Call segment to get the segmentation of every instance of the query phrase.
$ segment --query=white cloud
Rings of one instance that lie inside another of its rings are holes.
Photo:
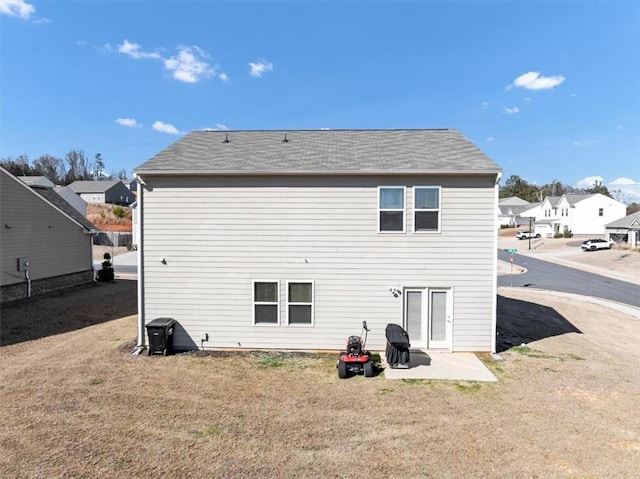
[[[574,93],[573,93],[569,95],[571,96],[569,97],[575,98],[578,96]]]
[[[78,40],[80,41],[76,41],[76,45],[79,46],[85,46],[89,43],[87,41],[83,40]]]
[[[23,0],[0,0],[0,14],[19,17],[23,19],[29,19],[34,12],[35,14],[35,7],[32,5],[27,3]]]
[[[621,130],[624,129],[624,125],[617,125],[616,128],[617,130]]]
[[[228,81],[228,77],[226,73],[222,73],[218,75],[218,78],[222,81],[226,83]]]
[[[215,69],[202,59],[208,55],[202,50],[195,46],[191,47],[179,46],[177,55],[164,60],[164,64],[165,68],[171,71],[174,79],[188,83],[195,83],[205,78],[215,75]]]
[[[265,73],[273,70],[273,64],[265,60],[261,60],[256,63],[251,62],[249,63],[250,69],[250,74],[252,77],[259,78]]]
[[[516,78],[509,87],[510,88],[514,86],[531,90],[539,90],[552,89],[565,81],[565,77],[561,75],[555,76],[549,76],[547,77],[541,76],[539,72],[528,72]]]
[[[119,118],[115,120],[115,124],[116,123],[122,126],[131,127],[133,128],[143,126],[134,119],[132,118]]]
[[[229,129],[226,125],[218,123],[217,123],[213,126],[215,127],[207,127],[203,128],[203,131],[228,131]]]
[[[621,177],[607,184],[608,190],[612,193],[614,198],[624,202],[640,202],[640,182],[634,180],[629,178]],[[621,194],[616,194],[618,192]]]
[[[328,127],[321,127],[320,130],[323,131],[329,131],[332,129]]]
[[[620,177],[615,180],[609,183],[609,185],[619,186],[622,185],[635,185],[639,183],[634,180],[629,178],[622,177]]]
[[[155,121],[152,126],[153,129],[160,132],[170,134],[180,134],[180,131],[174,126],[170,124],[165,123],[161,121]]]
[[[527,102],[533,101],[532,100],[532,99],[528,97],[525,97],[523,100]]]
[[[134,59],[141,59],[145,58],[156,59],[161,59],[161,57],[158,53],[152,52],[145,52],[141,50],[141,46],[136,43],[132,43],[125,39],[122,44],[118,45],[117,52],[127,55]]]
[[[492,142],[496,139],[495,138],[490,136],[491,137],[487,137],[485,141],[488,142]]]
[[[602,183],[604,179],[600,176],[590,176],[582,179],[577,182],[576,185],[577,187],[586,188],[592,188],[596,183]]]
[[[51,20],[45,17],[43,17],[33,21],[34,24],[50,24],[51,22]]]
[[[481,104],[483,109],[487,109],[489,107],[489,103],[488,102],[484,102]]]
[[[503,112],[509,114],[515,114],[519,112],[520,111],[518,107],[503,107]]]

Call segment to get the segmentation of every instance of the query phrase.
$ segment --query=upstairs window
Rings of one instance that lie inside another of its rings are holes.
[[[440,187],[414,187],[414,232],[425,231],[440,231]]]
[[[379,225],[378,232],[405,232],[405,187],[379,187]]]
[[[599,208],[598,215],[598,216],[602,217],[604,212],[603,208]]]
[[[279,321],[279,281],[254,281],[253,286],[253,310],[254,324],[267,324],[278,325]]]
[[[313,325],[313,282],[309,281],[301,282],[296,282],[292,281],[287,283],[287,312],[289,325]]]

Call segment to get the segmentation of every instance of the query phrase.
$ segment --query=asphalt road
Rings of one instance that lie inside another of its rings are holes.
[[[527,272],[522,274],[498,276],[498,286],[529,287],[538,289],[570,293],[601,298],[633,306],[640,307],[640,286],[635,284],[563,266],[522,255],[517,254],[513,255],[515,265],[526,268]],[[498,250],[498,258],[508,262],[511,254],[503,250]]]

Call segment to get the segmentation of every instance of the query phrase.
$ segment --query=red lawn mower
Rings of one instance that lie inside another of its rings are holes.
[[[371,357],[371,353],[365,350],[366,341],[369,330],[366,321],[363,320],[361,336],[350,336],[346,343],[346,351],[341,352],[337,363],[338,375],[340,379],[346,378],[351,374],[358,374],[363,371],[365,377],[374,377],[374,364]]]

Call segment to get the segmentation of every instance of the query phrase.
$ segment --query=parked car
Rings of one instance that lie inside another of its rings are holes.
[[[600,239],[591,239],[584,241],[581,245],[581,249],[584,251],[593,251],[601,249],[611,249],[615,242],[610,240]]]
[[[532,231],[521,231],[516,234],[517,238],[521,240],[531,238],[539,238],[542,236],[538,233],[536,233]]]

